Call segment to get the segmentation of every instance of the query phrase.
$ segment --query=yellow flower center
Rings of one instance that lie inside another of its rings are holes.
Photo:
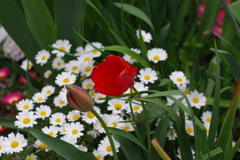
[[[100,96],[99,95],[98,100],[100,100],[104,97]]]
[[[0,150],[2,150],[2,145],[0,145]]]
[[[135,111],[140,109],[140,107],[136,105],[136,106],[133,107],[133,111],[134,109]]]
[[[189,133],[193,133],[194,129],[193,131],[193,128],[187,128],[187,132]]]
[[[25,109],[29,109],[31,107],[28,105],[24,105],[23,108]]]
[[[49,90],[45,92],[48,94],[51,94],[52,92],[53,91]]]
[[[27,124],[31,122],[31,119],[29,118],[24,118],[22,122],[25,124]]]
[[[90,111],[87,115],[87,117],[91,119],[95,117],[93,113],[91,112]]]
[[[18,147],[19,146],[19,142],[18,141],[14,141],[11,143],[11,147],[14,148]]]
[[[69,78],[65,78],[63,81],[63,83],[68,83],[70,81]]]
[[[72,129],[72,134],[76,135],[78,132],[77,128],[76,130],[75,128],[73,131]]]
[[[46,112],[45,111],[41,111],[40,114],[41,116],[45,116],[46,114]]]
[[[92,88],[92,84],[87,84],[86,87],[87,88],[89,89]]]
[[[96,54],[100,51],[97,50],[92,51],[93,54]]]
[[[145,39],[147,38],[144,36],[142,36],[143,41]]]
[[[125,126],[123,129],[123,130],[127,131],[131,128],[129,126]]]
[[[54,132],[49,132],[48,134],[49,136],[53,136],[54,134]]]
[[[60,123],[62,120],[59,118],[58,117],[55,121],[56,123]]]
[[[87,77],[85,73],[84,75],[81,75],[82,78],[86,78]]]
[[[195,97],[191,100],[195,103],[198,103],[199,101],[199,99]]]
[[[27,160],[34,160],[36,158],[32,157],[28,157]]]
[[[169,134],[171,137],[174,137],[175,134],[172,132]]]
[[[151,77],[149,75],[145,75],[144,78],[145,80],[149,80]]]
[[[186,90],[185,89],[184,94],[190,94],[190,90]]]
[[[89,59],[88,57],[84,59],[84,62],[90,61],[90,57]]]
[[[209,129],[206,129],[206,133],[209,133]]]
[[[65,47],[61,47],[58,49],[65,51],[66,51],[66,48]]]
[[[210,123],[211,122],[211,118],[206,118],[206,121]]]
[[[103,122],[107,125],[105,126],[108,126],[108,122],[105,122],[105,121]],[[101,124],[100,126],[103,128],[103,126]]]
[[[30,63],[28,63],[28,68],[31,68],[33,65]]]
[[[61,104],[65,104],[65,101],[61,100],[58,102]]]
[[[121,104],[117,104],[113,107],[117,110],[119,110],[123,107],[122,106]]]
[[[181,78],[177,78],[176,81],[181,82],[184,80]]]
[[[41,143],[39,147],[42,149],[46,149],[48,147],[46,145],[42,143],[42,145]]]
[[[130,89],[128,93],[134,93],[136,92],[132,89]]]
[[[63,64],[61,62],[57,62],[57,66],[61,66]]]
[[[114,122],[112,123],[114,127],[117,127],[118,125],[118,123],[116,122]]]
[[[47,72],[47,76],[50,76],[51,75],[50,71],[48,74]]]
[[[78,115],[74,115],[72,118],[72,120],[76,120],[80,117]]]
[[[107,146],[106,149],[106,151],[111,152],[112,151],[112,147],[111,146]]]
[[[100,160],[101,158],[100,154],[99,156],[98,154],[96,157],[97,160]]]
[[[136,59],[130,56],[130,59],[132,60]]]
[[[153,58],[155,60],[160,60],[160,56],[155,55]]]
[[[46,58],[46,56],[42,56],[41,59],[41,60],[45,60]]]
[[[93,68],[89,66],[85,68],[86,73],[87,72],[90,72],[92,69]]]
[[[39,102],[43,101],[43,97],[42,99],[41,97],[37,99]]]
[[[77,66],[73,66],[72,69],[73,70],[77,70],[79,68]]]

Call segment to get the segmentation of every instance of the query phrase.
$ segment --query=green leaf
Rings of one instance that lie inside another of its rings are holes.
[[[171,160],[171,159],[163,149],[160,145],[156,137],[151,141],[154,147],[157,151],[159,155],[160,155],[163,160]]]
[[[219,147],[217,148],[216,148],[209,153],[208,153],[202,157],[202,160],[207,160],[212,157],[223,152],[221,148]],[[209,156],[210,154],[210,158]]]
[[[239,152],[240,143],[240,139],[238,139],[238,140],[233,148],[233,155],[235,155],[238,150]]]
[[[230,159],[228,160],[233,159],[233,154],[232,139],[232,132],[229,132],[228,137],[228,141],[226,149],[226,153],[225,151],[226,154],[224,159],[228,159],[226,160]]]
[[[82,35],[84,34],[85,13],[86,11],[86,0],[72,0],[68,1],[64,0],[54,0],[54,12],[56,23],[57,30],[57,34],[59,39],[65,39],[69,40],[72,45],[72,47],[75,52],[76,47],[84,45],[82,40],[74,31],[74,30],[78,33]]]
[[[112,134],[114,135],[118,135],[130,140],[131,141],[135,143],[147,152],[148,152],[147,150],[139,140],[131,134],[123,130],[121,130],[116,128],[108,127]]]
[[[160,45],[158,45],[162,48],[164,48],[164,45],[165,39],[168,33],[170,26],[171,23],[168,23],[168,24],[164,26],[161,30],[160,35]]]
[[[240,1],[234,1],[236,2],[232,3],[229,5],[228,6],[232,14],[236,19],[238,22],[239,24],[240,22],[240,17],[239,13],[240,7]]]
[[[228,108],[231,102],[230,100],[222,99],[220,99],[219,102],[219,106],[222,107]],[[209,105],[213,105],[214,99],[213,97],[207,97],[207,99],[206,104]]]
[[[169,79],[163,79],[159,85],[159,86],[163,86],[168,84],[168,83],[172,81]]]
[[[81,159],[92,160],[96,160],[95,156],[92,154],[85,152],[81,151],[71,144],[68,143],[60,139],[55,138],[43,133],[43,132],[33,129],[28,129],[29,132],[35,137],[50,148],[63,157],[68,160],[76,160],[80,158],[81,156]]]
[[[141,10],[138,8],[134,6],[128,4],[122,3],[117,3],[115,2],[114,4],[121,9],[122,9],[127,12],[143,20],[144,21],[154,30],[153,24],[152,23],[148,16]]]
[[[27,0],[23,0],[21,1],[23,6],[26,18],[27,23],[33,35],[38,43],[42,48],[47,49],[48,47],[48,45],[50,45],[56,41],[57,37],[56,28],[54,22],[50,13],[44,1],[40,0],[29,1]]]

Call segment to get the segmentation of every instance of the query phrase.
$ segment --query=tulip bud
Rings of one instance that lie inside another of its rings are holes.
[[[70,106],[73,108],[82,112],[87,112],[92,110],[93,108],[93,101],[91,97],[88,92],[80,87],[73,85],[67,85],[65,86],[68,91],[67,94],[67,100]]]

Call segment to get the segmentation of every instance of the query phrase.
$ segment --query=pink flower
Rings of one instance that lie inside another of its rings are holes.
[[[27,81],[24,77],[20,76],[18,80],[20,83],[27,83]]]
[[[8,68],[1,68],[0,71],[0,81],[5,79],[10,72]]]
[[[2,102],[7,105],[13,105],[23,99],[23,97],[22,93],[14,92],[12,93],[11,93],[7,95],[4,97],[3,96]]]
[[[37,79],[38,78],[38,74],[34,72],[29,72],[29,74],[32,78]],[[20,76],[18,80],[20,83],[27,83],[27,81],[24,77]]]
[[[206,1],[205,1],[199,5],[198,10],[198,15],[203,15],[205,9],[205,5]]]

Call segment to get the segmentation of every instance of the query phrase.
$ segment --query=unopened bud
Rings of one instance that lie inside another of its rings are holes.
[[[82,112],[87,112],[92,110],[93,108],[93,101],[91,97],[88,92],[80,87],[73,85],[67,85],[65,86],[68,91],[67,94],[67,100],[70,106],[73,108]]]

